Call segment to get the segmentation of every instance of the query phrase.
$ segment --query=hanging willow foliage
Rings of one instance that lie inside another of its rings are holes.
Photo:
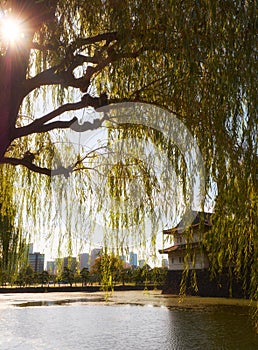
[[[18,212],[14,198],[13,183],[14,185],[15,180],[13,168],[8,165],[4,166],[1,166],[0,171],[1,176],[0,191],[0,263],[0,283],[2,286],[8,283],[14,283],[17,275],[24,262],[24,258],[26,257],[26,249],[27,249],[25,237],[21,233],[15,220],[17,218],[16,214]],[[5,175],[9,172],[9,176]]]
[[[210,257],[212,274],[226,267],[241,279],[251,298],[257,298],[257,156],[257,35],[257,1],[211,1],[207,0],[169,1],[160,0],[144,1],[95,0],[86,2],[77,0],[43,1],[22,1],[0,1],[4,17],[10,14],[19,18],[24,35],[17,43],[6,43],[3,32],[0,39],[0,55],[1,162],[21,167],[2,167],[2,182],[10,181],[8,198],[16,197],[15,219],[20,227],[29,222],[36,230],[59,234],[59,243],[68,238],[69,250],[77,233],[85,239],[86,232],[95,232],[96,226],[87,219],[93,217],[118,236],[115,245],[127,245],[127,233],[118,237],[125,228],[136,227],[137,237],[145,231],[144,218],[150,213],[155,213],[150,235],[155,242],[155,231],[163,210],[170,216],[168,203],[160,203],[159,209],[155,211],[155,202],[162,176],[167,177],[162,156],[157,159],[159,152],[165,152],[176,173],[179,195],[173,194],[171,183],[167,189],[168,197],[176,208],[174,216],[181,215],[188,196],[189,185],[184,156],[172,141],[164,138],[159,131],[138,124],[129,126],[107,118],[105,113],[93,113],[97,108],[123,102],[146,103],[161,107],[183,122],[198,143],[204,163],[207,195],[211,191],[215,201],[212,229],[207,236],[205,241]],[[100,143],[91,148],[78,142],[75,148],[65,130],[70,128],[86,132],[85,137],[90,140],[92,133],[104,126],[109,130],[107,134],[99,134]],[[137,162],[132,152],[121,154],[113,145],[121,145],[122,140],[131,140],[131,149],[135,147],[145,152],[155,148],[152,154],[160,168],[156,173],[151,172],[151,155]],[[144,204],[129,213],[119,203],[127,200],[131,181],[138,177]],[[76,194],[77,201],[72,208],[69,204]],[[85,108],[89,119],[81,121]],[[1,186],[1,197],[3,202],[7,199]],[[134,144],[135,137],[146,145]]]

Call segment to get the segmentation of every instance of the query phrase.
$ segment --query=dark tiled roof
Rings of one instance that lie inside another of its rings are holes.
[[[174,245],[167,248],[161,249],[159,251],[160,254],[167,254],[173,251],[180,250],[186,250],[186,244],[181,244],[179,245]],[[197,247],[203,246],[204,245],[200,242],[191,242],[193,243],[189,243],[190,249]]]
[[[165,254],[169,253],[178,249],[178,246],[175,245],[164,249],[159,250],[160,255],[161,254]]]
[[[202,212],[197,212],[193,211],[192,214],[193,220],[190,226],[186,227],[185,223],[186,221],[187,220],[183,217],[182,219],[176,227],[170,229],[164,230],[163,229],[163,234],[171,234],[177,231],[192,227],[197,227],[204,218],[204,225],[209,227],[213,226],[212,225],[210,220],[212,213]]]

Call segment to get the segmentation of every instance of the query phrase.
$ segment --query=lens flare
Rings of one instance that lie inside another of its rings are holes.
[[[15,18],[9,17],[5,17],[0,18],[0,22],[1,38],[4,42],[12,44],[16,43],[21,39],[25,36],[24,35],[20,21]]]

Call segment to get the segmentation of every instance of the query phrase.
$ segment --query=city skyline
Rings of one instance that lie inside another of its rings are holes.
[[[34,244],[29,242],[29,264],[35,272],[41,272],[46,269],[48,272],[57,273],[57,265],[62,261],[61,266],[69,266],[68,260],[72,261],[72,265],[76,264],[76,268],[80,268],[78,269],[81,270],[85,267],[90,269],[94,262],[98,257],[101,253],[102,248],[93,248],[88,252],[84,252],[80,253],[76,256],[64,256],[56,257],[50,260],[45,259],[45,254],[42,252],[34,251]],[[139,258],[138,252],[131,251],[127,254],[121,255],[119,257],[124,263],[125,267],[140,267],[149,262],[143,258]],[[158,264],[153,265],[155,266],[165,267],[165,258],[161,257]],[[41,267],[38,269],[39,263]]]

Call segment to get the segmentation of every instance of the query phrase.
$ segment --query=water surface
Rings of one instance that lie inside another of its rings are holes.
[[[152,350],[165,349],[185,350],[198,349],[203,350],[218,349],[247,350],[258,349],[258,341],[248,316],[249,311],[247,307],[229,305],[211,306],[204,308],[178,308],[165,306],[151,300],[144,304],[137,305],[137,301],[131,304],[108,304],[98,296],[72,298],[64,297],[60,298],[47,296],[34,298],[20,295],[9,299],[0,308],[0,350],[15,349],[28,350],[41,349],[47,350],[96,349],[100,350],[115,349],[145,349]],[[3,302],[4,296],[0,296]]]

